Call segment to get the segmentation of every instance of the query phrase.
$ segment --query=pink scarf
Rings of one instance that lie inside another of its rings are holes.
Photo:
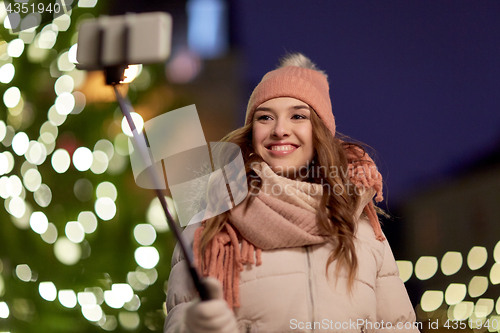
[[[194,242],[193,246],[194,250],[195,263],[203,276],[214,276],[223,284],[224,297],[230,308],[240,307],[239,292],[239,278],[245,264],[261,265],[261,250],[268,250],[282,248],[289,248],[322,243],[327,240],[328,235],[322,234],[316,220],[317,211],[322,194],[322,185],[292,180],[287,178],[276,175],[266,163],[262,163],[253,168],[262,181],[262,187],[258,194],[246,209],[248,198],[230,211],[229,220],[222,229],[209,243],[203,255],[205,264],[203,270],[201,266],[200,243],[204,226],[199,227],[195,232]],[[363,168],[360,163],[349,168],[351,181],[358,186],[366,186],[375,188],[374,180],[379,178],[370,177],[366,172],[360,173]],[[383,236],[380,227],[373,205],[372,201],[363,209],[371,221],[378,239]],[[376,220],[376,226],[371,220]]]

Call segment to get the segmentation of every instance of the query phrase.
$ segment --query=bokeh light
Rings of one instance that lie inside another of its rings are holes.
[[[57,38],[57,26],[50,24],[46,26],[45,26],[35,39],[35,45],[40,48],[45,49],[49,49],[53,48],[56,42]],[[54,27],[55,31],[51,29]]]
[[[67,117],[67,115],[65,114],[61,114],[56,110],[56,106],[54,105],[50,107],[47,115],[50,122],[55,125],[58,126],[62,125],[66,119]]]
[[[25,154],[29,147],[29,139],[26,133],[22,132],[18,132],[14,137],[12,141],[12,148],[17,155],[21,156]]]
[[[121,311],[118,316],[119,322],[121,326],[128,330],[134,330],[138,327],[140,323],[140,319],[138,314],[135,312],[127,312]]]
[[[54,243],[54,252],[57,259],[62,263],[66,265],[74,265],[80,260],[81,256],[81,248],[79,244],[76,244],[65,237],[61,237]]]
[[[17,277],[22,281],[27,282],[31,281],[32,275],[32,271],[30,267],[26,264],[20,264],[22,265],[17,265],[15,271]]]
[[[10,200],[9,205],[9,213],[15,217],[20,218],[24,215],[26,210],[26,206],[25,203],[23,199],[19,197],[14,197]]]
[[[490,271],[490,280],[493,285],[500,284],[500,263],[494,263]]]
[[[111,199],[116,202],[117,194],[117,190],[115,186],[110,182],[105,181],[99,184],[96,189],[96,197],[99,198],[104,198],[106,197]]]
[[[69,28],[71,23],[71,19],[69,15],[67,14],[63,14],[54,19],[53,22],[54,25],[57,26],[58,31],[65,31]]]
[[[92,153],[89,148],[84,147],[80,147],[75,150],[75,151],[73,155],[73,163],[76,169],[83,172],[89,170],[91,166],[93,161],[93,157]]]
[[[90,321],[95,322],[99,321],[102,318],[103,314],[101,307],[98,305],[93,305],[95,306],[84,307],[83,306],[81,310],[83,315],[86,319]]]
[[[129,284],[123,283],[116,283],[118,284],[113,284],[111,290],[116,298],[124,302],[125,303],[131,301],[134,295],[134,292],[132,288]]]
[[[467,263],[470,269],[472,270],[476,270],[482,267],[483,267],[487,260],[488,255],[485,247],[478,246],[474,246],[470,251],[467,258]]]
[[[6,84],[10,83],[14,77],[15,75],[15,68],[12,64],[8,63],[0,67],[0,82]]]
[[[70,114],[73,110],[75,106],[75,100],[74,96],[70,93],[66,92],[61,93],[57,98],[56,96],[55,104],[55,108],[57,112],[61,115],[66,115]]]
[[[13,108],[18,105],[21,99],[21,95],[20,91],[18,87],[13,86],[13,87],[8,88],[5,92],[3,96],[3,100],[6,107],[11,108]]]
[[[413,265],[411,261],[407,261],[400,260],[396,261],[398,267],[399,273],[399,275],[402,281],[405,282],[412,276],[413,272]]]
[[[143,129],[144,125],[144,121],[142,117],[142,116],[135,112],[130,112],[131,116],[138,133],[141,133]],[[129,125],[126,118],[124,117],[123,117],[121,126],[122,128],[123,133],[129,137],[132,137],[133,135]]]
[[[478,297],[484,294],[486,291],[488,287],[488,280],[486,277],[480,276],[474,276],[471,280],[468,287],[469,295],[474,298],[474,297]]]
[[[122,133],[118,133],[120,134],[117,134],[113,142],[114,142],[114,146],[115,150],[119,155],[124,156],[128,156],[129,154],[129,138],[126,134]]]
[[[67,171],[70,165],[71,161],[71,159],[69,153],[64,149],[60,148],[55,151],[52,155],[51,162],[53,169],[58,173],[63,173]]]
[[[81,307],[92,307],[96,305],[97,305],[97,300],[95,294],[91,292],[87,291],[85,292],[79,292],[77,296],[78,302],[79,303]]]
[[[45,184],[41,184],[39,188],[34,192],[34,198],[36,203],[41,207],[47,207],[50,203],[52,199],[52,193],[49,187]]]
[[[156,266],[158,264],[159,260],[159,254],[156,248],[154,247],[149,246],[147,247],[141,247],[137,248],[134,254],[135,259],[138,265],[144,268],[152,268]]]
[[[15,162],[13,155],[8,151],[4,151],[3,153],[0,153],[0,175],[7,174],[11,172],[13,170]]]
[[[104,293],[104,299],[107,305],[112,308],[118,309],[124,306],[124,301],[117,297],[117,295],[111,290],[106,290]]]
[[[22,39],[18,38],[13,40],[8,44],[7,52],[9,56],[15,58],[20,57],[24,50],[24,42]]]
[[[79,114],[85,108],[86,104],[86,98],[84,94],[78,91],[74,91],[72,94],[74,98],[75,102],[75,105],[71,113],[74,114]]]
[[[490,314],[493,311],[494,307],[494,301],[493,299],[481,298],[476,303],[474,310],[474,314],[479,318],[484,318]],[[498,325],[497,328],[500,328]]]
[[[466,286],[463,284],[451,283],[447,288],[445,294],[445,300],[448,305],[452,305],[457,304],[462,301],[463,301],[467,293]]]
[[[93,212],[89,211],[84,211],[79,213],[78,217],[78,221],[82,226],[85,232],[85,233],[89,234],[94,232],[96,230],[97,226],[97,219]]]
[[[429,279],[433,276],[434,276],[437,271],[438,267],[438,262],[436,257],[428,256],[421,256],[417,261],[415,267],[415,274],[417,278],[421,280],[425,280]]]
[[[76,243],[81,243],[83,240],[85,236],[85,232],[83,227],[79,222],[73,221],[71,221],[66,224],[65,228],[65,232],[66,236],[71,242]]]
[[[147,246],[153,244],[156,239],[157,236],[156,231],[152,225],[150,224],[138,224],[134,229],[134,236],[136,240],[140,245]]]
[[[95,207],[95,211],[98,217],[105,221],[111,220],[115,215],[116,213],[116,206],[114,202],[111,198],[105,197],[96,200]]]
[[[94,151],[101,151],[105,153],[107,156],[109,161],[113,156],[114,154],[114,147],[112,143],[108,140],[104,139],[101,139],[96,143],[94,147]]]
[[[53,282],[41,282],[39,285],[39,290],[40,296],[44,299],[48,301],[54,301],[57,297],[57,291],[56,287]]]
[[[465,320],[470,317],[474,309],[474,303],[469,301],[465,301],[467,302],[461,302],[455,305],[450,307],[449,315],[450,319],[459,321],[461,320]]]
[[[493,255],[495,262],[500,263],[500,240],[495,246],[493,253]],[[500,315],[500,312],[499,313]]]
[[[77,305],[77,300],[75,292],[72,290],[60,290],[58,294],[58,299],[61,304],[62,305],[67,308],[73,308]]]
[[[90,169],[94,174],[100,174],[104,173],[107,169],[109,164],[109,160],[107,154],[101,151],[95,151],[91,154],[93,154],[93,160]]]
[[[37,165],[41,165],[45,160],[47,156],[47,152],[45,147],[46,146],[36,141],[30,141],[28,150],[25,155],[27,160],[31,163]]]
[[[57,63],[58,69],[61,71],[70,71],[74,69],[75,68],[75,64],[69,60],[68,54],[69,56],[69,52],[63,52],[59,57]]]
[[[157,232],[165,232],[169,230],[169,227],[163,209],[159,200],[156,196],[150,203],[146,214],[147,222],[151,224],[155,228]],[[173,201],[170,197],[165,197],[167,203],[167,207],[173,219],[177,221],[177,215]]]
[[[47,216],[42,212],[38,211],[31,213],[30,221],[30,225],[34,232],[39,233],[37,234],[42,234],[46,232],[48,228],[48,224],[49,224]]]
[[[440,307],[443,302],[443,292],[441,291],[429,290],[424,292],[421,299],[421,307],[423,311],[430,312],[435,310]]]
[[[149,279],[146,274],[147,273],[141,272],[136,272],[129,272],[127,275],[127,282],[131,285],[134,290],[141,291],[146,289],[149,285]]]
[[[1,318],[5,319],[9,317],[10,313],[9,308],[6,302],[0,302],[0,318]]]
[[[37,169],[31,168],[33,169],[29,169],[24,175],[23,178],[23,182],[26,189],[32,192],[34,192],[40,188],[42,182],[42,178],[40,173]]]
[[[49,223],[47,229],[41,236],[41,237],[45,242],[49,244],[53,244],[56,242],[58,235],[57,229],[53,223]]]
[[[101,328],[107,331],[114,331],[116,328],[118,324],[118,322],[115,316],[111,315],[107,315],[103,318],[105,319],[104,323],[100,324]]]
[[[21,196],[23,189],[22,183],[20,179],[17,175],[13,175],[8,178],[9,180],[10,187],[8,187],[10,196],[13,197]]]
[[[68,75],[61,75],[56,81],[54,87],[55,92],[58,96],[62,94],[63,93],[69,93],[73,92],[74,86],[74,81],[72,77]]]
[[[92,198],[93,194],[93,186],[91,182],[87,179],[86,178],[82,178],[76,181],[73,189],[74,193],[78,200],[85,202],[89,201]]]
[[[124,304],[124,308],[129,311],[137,311],[140,307],[141,303],[139,298],[137,295],[133,295],[132,299]]]

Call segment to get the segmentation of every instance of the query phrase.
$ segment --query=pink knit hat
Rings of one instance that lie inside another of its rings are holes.
[[[268,72],[254,90],[249,100],[245,120],[245,124],[251,123],[255,109],[261,104],[271,99],[281,97],[291,97],[302,101],[312,107],[316,113],[335,136],[335,120],[332,112],[332,108],[329,93],[329,86],[326,77],[316,70],[294,66],[287,66]]]

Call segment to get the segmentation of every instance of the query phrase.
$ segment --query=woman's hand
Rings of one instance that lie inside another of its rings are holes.
[[[194,303],[186,310],[185,325],[187,332],[192,333],[236,333],[238,332],[236,319],[233,313],[223,298],[222,286],[218,280],[211,277],[206,277],[203,281],[206,285],[209,292],[213,299],[201,302],[199,301]]]

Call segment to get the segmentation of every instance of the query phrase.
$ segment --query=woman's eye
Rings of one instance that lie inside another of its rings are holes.
[[[262,115],[258,117],[257,120],[269,120],[272,118],[268,115]]]
[[[292,119],[306,119],[308,118],[304,115],[298,114],[294,114],[296,115],[293,115]]]

